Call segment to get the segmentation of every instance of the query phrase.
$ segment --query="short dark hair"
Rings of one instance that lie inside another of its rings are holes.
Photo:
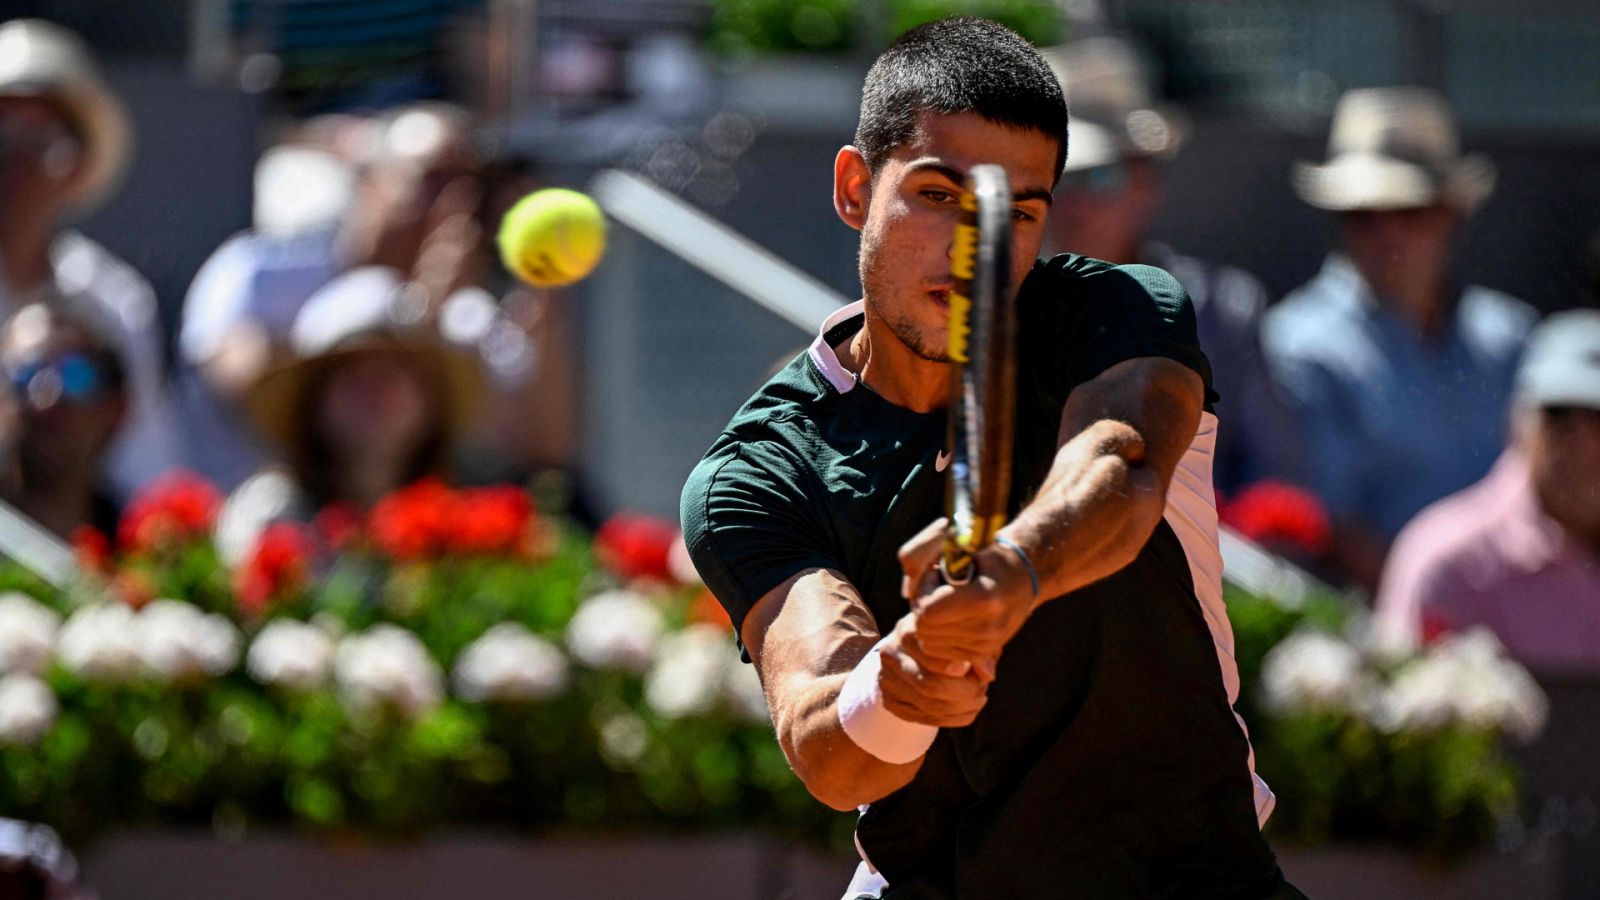
[[[1067,154],[1067,109],[1061,85],[1046,61],[1026,39],[999,23],[976,17],[952,17],[921,25],[902,34],[876,60],[865,78],[855,145],[874,175],[892,151],[912,137],[918,113],[926,111],[942,114],[975,113],[992,122],[1016,128],[1036,130],[1060,141],[1055,172],[1058,178]]]

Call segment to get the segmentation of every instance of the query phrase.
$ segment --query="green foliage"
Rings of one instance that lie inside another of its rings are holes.
[[[840,54],[857,49],[873,55],[896,35],[919,24],[955,15],[971,15],[994,19],[1008,25],[1039,46],[1048,46],[1064,39],[1065,26],[1057,4],[1044,0],[799,0],[718,0],[713,4],[708,41],[714,50],[730,57],[790,53]]]

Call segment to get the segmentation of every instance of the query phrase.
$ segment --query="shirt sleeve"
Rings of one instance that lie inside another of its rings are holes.
[[[704,582],[727,611],[738,635],[746,615],[759,599],[797,573],[812,568],[843,568],[824,540],[824,531],[812,505],[803,495],[804,476],[795,460],[773,447],[732,444],[701,461],[687,483],[680,504],[685,543]]]
[[[185,298],[177,347],[184,362],[199,366],[216,353],[229,330],[248,316],[255,263],[248,236],[240,235],[226,241],[205,261],[192,282]]]
[[[1208,405],[1217,400],[1210,364],[1200,346],[1195,312],[1189,296],[1179,282],[1165,270],[1145,265],[1127,265],[1085,270],[1080,277],[1087,294],[1082,303],[1083,340],[1076,345],[1079,351],[1066,360],[1067,388],[1090,381],[1117,364],[1134,358],[1157,357],[1172,359],[1195,371],[1205,383]]]

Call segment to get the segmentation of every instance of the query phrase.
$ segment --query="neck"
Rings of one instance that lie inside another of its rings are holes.
[[[23,292],[34,289],[48,282],[53,276],[53,265],[49,254],[55,230],[47,223],[23,222],[19,224],[8,223],[7,227],[0,230],[0,265],[3,269],[4,279],[12,290]]]
[[[362,508],[369,508],[388,494],[404,486],[403,465],[396,459],[359,458],[350,460],[338,468],[334,481],[335,496],[352,501]]]
[[[96,478],[91,471],[66,469],[55,473],[47,480],[25,477],[18,488],[14,503],[19,510],[51,532],[64,539],[69,539],[78,526],[93,522],[93,489]]]
[[[947,404],[952,370],[950,364],[926,359],[917,354],[894,334],[887,323],[868,312],[863,328],[837,350],[841,364],[856,375],[861,384],[896,405],[918,412],[929,412],[941,409]]]

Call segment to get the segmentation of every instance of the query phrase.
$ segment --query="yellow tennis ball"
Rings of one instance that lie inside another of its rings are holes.
[[[498,232],[497,241],[502,262],[516,276],[534,286],[552,287],[570,284],[587,276],[599,262],[604,252],[606,225],[601,209],[590,197],[574,190],[551,188],[537,191],[521,199],[505,214]]]

